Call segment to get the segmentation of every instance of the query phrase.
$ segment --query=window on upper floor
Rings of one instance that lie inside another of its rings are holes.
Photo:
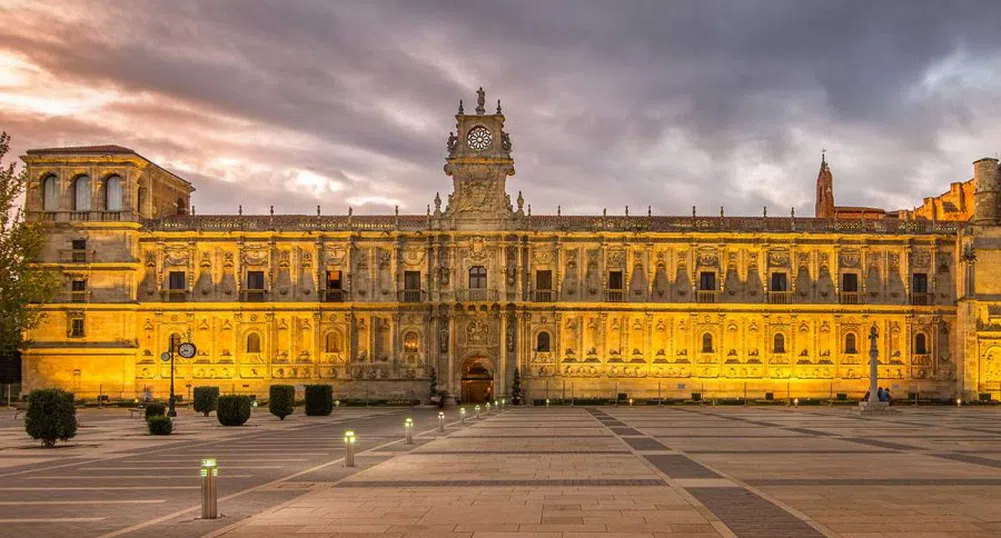
[[[857,273],[844,273],[842,276],[842,283],[841,290],[842,292],[855,293],[859,291],[859,279]]]
[[[537,334],[536,349],[534,349],[538,352],[547,352],[551,351],[551,338],[549,332],[543,331]]]
[[[785,338],[783,334],[775,334],[773,338],[773,353],[785,353]]]
[[[71,258],[72,262],[87,262],[87,243],[86,239],[76,239],[71,241],[72,252],[71,253]]]
[[[81,338],[85,336],[85,330],[84,319],[81,315],[80,317],[75,317],[70,319],[69,337],[74,338]]]
[[[55,211],[59,209],[59,187],[58,178],[54,175],[49,175],[44,178],[42,183],[43,199],[43,211]]]
[[[247,284],[246,288],[249,290],[264,290],[265,286],[264,271],[247,271]]]
[[[404,271],[404,290],[417,291],[421,290],[421,271]]]
[[[711,333],[704,333],[702,337],[702,353],[710,353],[714,352],[713,343],[713,337]]]
[[[716,277],[716,273],[712,271],[700,271],[699,288],[700,291],[713,291],[717,290]]]
[[[342,284],[341,271],[333,270],[328,270],[326,274],[327,280],[327,284],[326,289],[331,290],[342,290]]]
[[[187,286],[186,284],[185,271],[170,271],[168,278],[168,286],[170,290],[185,290]]]
[[[788,283],[787,274],[783,272],[774,272],[771,274],[770,285],[770,291],[777,292],[783,292],[788,291]]]
[[[487,271],[485,267],[481,266],[475,266],[469,269],[469,289],[485,289],[487,286]]]
[[[914,273],[912,276],[912,292],[922,294],[928,293],[928,278],[927,274],[923,273]]]
[[[328,353],[339,353],[343,351],[342,340],[341,336],[337,331],[332,331],[327,334],[325,340],[325,351]]]
[[[608,290],[624,290],[624,280],[622,271],[609,271],[608,276]]]
[[[853,354],[857,353],[857,349],[856,336],[854,333],[846,333],[844,340],[844,353],[849,354]]]
[[[924,333],[917,333],[915,337],[914,353],[921,355],[928,353],[927,338]]]
[[[105,209],[108,211],[122,211],[122,180],[120,176],[116,175],[112,175],[105,180]]]
[[[71,302],[86,302],[87,281],[83,279],[74,279],[71,283]]]
[[[85,175],[76,178],[73,183],[74,199],[74,211],[91,211],[91,193],[90,178]]]
[[[539,291],[551,291],[553,288],[552,270],[536,270],[535,288]]]
[[[246,344],[246,353],[261,353],[261,340],[260,336],[256,333],[253,332],[247,335]]]
[[[403,347],[405,352],[412,353],[419,351],[419,337],[417,333],[413,332],[408,332],[404,337]]]

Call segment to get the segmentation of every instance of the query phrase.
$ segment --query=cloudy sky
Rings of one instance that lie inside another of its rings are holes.
[[[601,213],[620,214],[627,204],[641,214],[650,203],[657,214],[718,213],[720,204],[731,214],[780,214],[795,206],[799,215],[813,215],[814,184],[823,147],[834,172],[837,204],[908,208],[972,175],[971,161],[1001,150],[1001,2],[852,0],[503,1],[257,0],[154,1],[0,0],[0,127],[12,134],[15,153],[33,147],[113,143],[127,146],[194,182],[198,213],[233,213],[240,202],[248,212],[312,213],[319,203],[325,213],[386,213],[399,203],[402,212],[423,213],[436,191],[449,192],[450,182],[441,169],[458,99],[474,102],[477,86],[486,88],[488,103],[501,98],[514,145],[517,175],[508,181],[509,192],[522,190],[534,213]]]

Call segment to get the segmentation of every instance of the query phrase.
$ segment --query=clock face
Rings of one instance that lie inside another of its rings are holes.
[[[467,137],[467,144],[469,148],[475,151],[482,151],[488,148],[492,141],[492,134],[488,129],[482,126],[477,126],[469,131]]]
[[[183,343],[178,346],[178,353],[181,357],[186,358],[191,358],[195,356],[196,352],[196,346],[192,343]]]

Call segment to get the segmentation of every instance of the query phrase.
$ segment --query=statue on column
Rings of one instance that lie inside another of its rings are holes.
[[[478,115],[482,115],[485,114],[485,92],[481,86],[477,92],[477,106],[475,110]]]

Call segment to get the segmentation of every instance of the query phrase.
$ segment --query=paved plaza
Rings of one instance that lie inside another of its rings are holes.
[[[258,412],[247,428],[221,428],[199,417],[181,416],[181,435],[168,441],[143,436],[137,419],[121,418],[121,410],[85,413],[77,446],[47,451],[27,448],[9,417],[0,431],[0,536],[223,536],[227,538],[322,537],[637,537],[681,536],[800,537],[995,537],[1001,535],[1001,412],[993,408],[901,407],[892,415],[862,419],[846,407],[564,407],[516,409],[459,424],[455,409],[449,409],[446,433],[436,431],[435,409],[351,409],[321,418],[295,416],[283,422]],[[202,456],[217,456],[221,467],[221,520],[198,520],[195,465]],[[360,436],[358,468],[343,468],[340,434],[349,424]],[[419,432],[413,445],[403,443],[402,421],[413,415]]]

